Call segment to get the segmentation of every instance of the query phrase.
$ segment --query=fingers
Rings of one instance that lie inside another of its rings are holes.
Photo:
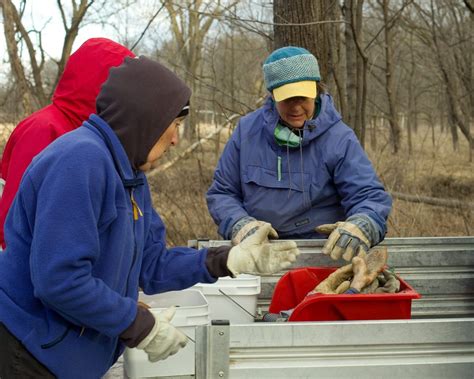
[[[295,241],[288,240],[288,241],[275,242],[270,245],[272,250],[277,251],[281,251],[288,250],[297,249],[297,245]]]
[[[319,233],[328,235],[331,234],[337,227],[337,223],[333,224],[324,224],[320,225],[314,229]]]
[[[271,225],[267,223],[265,223],[260,227],[259,227],[255,233],[253,235],[246,239],[247,240],[251,239],[253,243],[254,243],[258,244],[263,242],[267,239],[270,232],[270,229],[272,229]]]
[[[284,264],[289,263],[290,265],[296,261],[297,257],[300,253],[298,249],[296,248],[294,249],[290,249],[282,251],[274,251],[276,250],[271,251],[271,254],[277,255],[280,262],[280,264]]]
[[[188,337],[182,332],[178,329],[176,329],[177,335],[178,333],[177,339],[179,347],[182,348],[186,346],[188,342]]]
[[[367,252],[363,244],[360,244],[357,250],[357,256],[363,259],[367,259]]]
[[[340,259],[343,254],[346,250],[346,246],[348,245],[351,240],[351,237],[347,235],[343,234],[338,238],[338,239],[330,254],[331,258],[335,260]]]
[[[358,251],[359,245],[360,245],[360,241],[358,239],[352,238],[351,237],[350,242],[349,242],[343,255],[343,259],[347,261],[350,261],[354,255],[355,252]]]
[[[343,282],[337,287],[337,288],[335,292],[338,294],[341,294],[348,290],[350,287],[350,282],[351,281],[347,280]]]
[[[166,322],[170,322],[174,316],[176,312],[176,307],[174,306],[172,306],[163,311],[159,314],[160,318],[166,321]]]
[[[328,238],[328,239],[322,249],[322,252],[327,255],[330,255],[334,247],[340,236],[339,232],[336,230],[334,230],[330,235]]]
[[[273,239],[278,239],[279,237],[277,231],[272,227],[270,228],[269,237],[271,237]]]

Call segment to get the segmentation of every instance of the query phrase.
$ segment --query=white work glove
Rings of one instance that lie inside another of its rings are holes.
[[[294,241],[286,241],[269,243],[267,237],[271,228],[270,224],[266,223],[261,227],[252,235],[239,244],[231,249],[228,256],[227,265],[228,269],[236,276],[242,273],[262,275],[260,274],[273,274],[289,267],[300,253]]]
[[[185,347],[187,343],[187,336],[170,324],[171,319],[173,318],[176,311],[175,307],[170,307],[157,315],[153,314],[155,318],[155,324],[150,332],[140,343],[137,347],[139,349],[143,349],[148,355],[149,361],[154,362],[166,359],[168,356],[176,354],[181,348]]]
[[[237,221],[232,228],[232,234],[231,241],[233,246],[237,245],[247,238],[254,234],[256,231],[264,225],[269,223],[257,220],[254,217],[246,216]],[[270,237],[274,239],[278,238],[278,234],[272,226],[268,231],[267,238]]]
[[[317,232],[325,234],[330,234],[322,250],[324,254],[329,255],[332,259],[336,260],[342,257],[345,261],[350,261],[355,254],[357,255],[367,253],[369,249],[380,242],[378,229],[374,221],[369,217],[365,215],[358,214],[350,217],[344,222],[338,222],[334,224],[326,224],[316,227]]]

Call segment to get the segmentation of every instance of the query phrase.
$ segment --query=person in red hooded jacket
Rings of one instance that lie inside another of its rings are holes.
[[[56,139],[62,135],[79,127],[89,116],[96,111],[96,98],[102,85],[108,77],[110,67],[120,66],[126,56],[135,57],[133,53],[125,47],[111,40],[104,38],[92,38],[83,43],[70,57],[53,95],[51,104],[39,110],[23,120],[17,125],[6,144],[1,161],[1,178],[6,182],[0,200],[0,243],[5,249],[4,226],[6,217],[20,184],[24,172],[34,157]]]

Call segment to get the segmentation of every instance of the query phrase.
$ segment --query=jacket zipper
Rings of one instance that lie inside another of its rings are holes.
[[[143,214],[138,204],[134,198],[133,191],[134,193],[134,188],[130,188],[130,197],[132,205],[133,211],[133,217],[132,221],[133,225],[133,233],[134,247],[132,263],[127,277],[126,286],[126,290],[125,295],[129,294],[128,293],[129,279],[134,267],[136,259],[137,254],[136,231],[136,221],[138,221],[139,217],[143,217]]]

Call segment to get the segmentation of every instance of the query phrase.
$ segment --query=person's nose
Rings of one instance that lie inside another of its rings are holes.
[[[293,108],[300,106],[303,100],[303,99],[299,97],[295,97],[290,99],[290,107]]]
[[[171,145],[173,146],[177,146],[177,145],[179,141],[179,134],[178,129],[176,129],[171,140]]]

